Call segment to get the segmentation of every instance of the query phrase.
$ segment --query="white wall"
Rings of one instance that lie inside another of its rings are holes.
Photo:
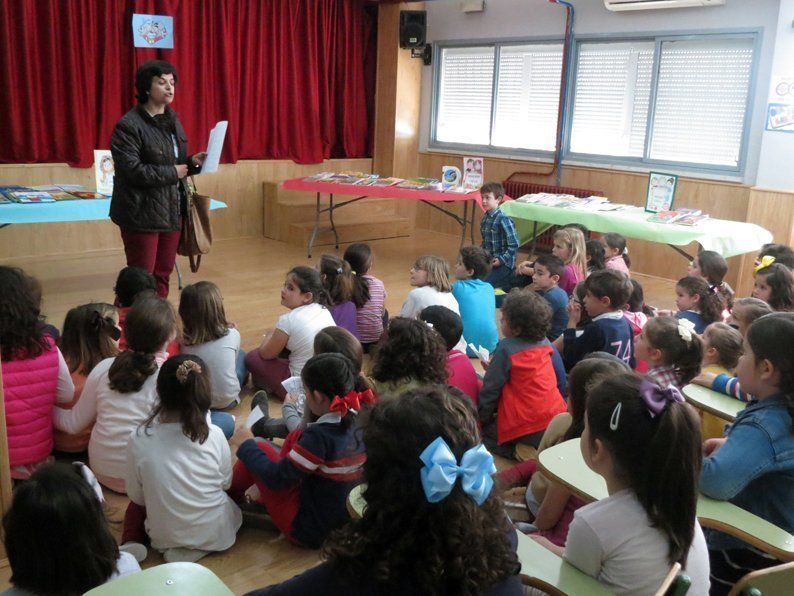
[[[751,122],[748,157],[744,181],[751,184],[755,181],[764,125],[766,96],[774,50],[775,34],[780,0],[728,0],[725,7],[695,8],[614,13],[606,9],[602,0],[572,0],[575,10],[574,35],[697,32],[701,31],[739,29],[762,29],[762,43]],[[428,27],[427,36],[429,41],[523,38],[560,36],[564,35],[565,9],[546,0],[486,0],[486,10],[481,13],[462,13],[459,0],[435,0],[426,3]],[[420,120],[420,150],[428,150],[433,66],[423,67],[422,86],[422,106]],[[790,4],[794,0],[781,0]]]
[[[756,185],[763,188],[794,190],[794,169],[792,162],[794,158],[794,134],[770,131],[763,131],[759,165]],[[759,95],[765,98],[776,76],[794,77],[794,22],[794,0],[780,0],[780,8],[776,33],[774,61],[772,67],[772,82],[768,86],[759,87]],[[789,102],[794,104],[794,97]]]

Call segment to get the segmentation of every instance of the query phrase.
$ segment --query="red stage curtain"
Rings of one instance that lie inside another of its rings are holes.
[[[211,127],[220,119],[230,122],[222,161],[245,159],[291,159],[300,163],[316,163],[330,157],[365,157],[371,154],[374,105],[377,21],[377,8],[364,0],[71,0],[0,0],[0,163],[64,162],[81,167],[92,165],[94,148],[107,148],[114,122],[134,104],[134,70],[151,57],[168,60],[177,67],[179,79],[174,105],[187,131],[191,151],[202,150]],[[133,12],[174,16],[175,47],[172,51],[132,48],[131,16]]]

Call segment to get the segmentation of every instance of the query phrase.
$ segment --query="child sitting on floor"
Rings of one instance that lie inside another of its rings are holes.
[[[501,500],[491,495],[493,459],[480,443],[476,417],[469,401],[455,390],[441,387],[428,387],[407,392],[400,401],[380,405],[373,410],[363,436],[367,451],[364,473],[366,506],[362,518],[348,523],[329,537],[324,546],[324,562],[281,584],[251,592],[251,596],[276,596],[296,594],[322,594],[326,596],[346,596],[354,594],[382,594],[519,596],[523,592],[517,574],[520,566],[516,554],[517,537],[505,514]],[[459,462],[467,470],[456,479],[445,471]]]
[[[372,362],[371,374],[375,393],[381,402],[395,398],[410,389],[430,384],[445,384],[447,377],[447,348],[441,336],[422,321],[401,317],[391,319],[384,339],[377,347]]]
[[[794,278],[790,269],[778,263],[774,263],[767,265],[763,264],[756,268],[753,291],[752,296],[768,303],[774,311],[785,312],[794,310]]]
[[[709,497],[730,502],[759,516],[788,533],[794,533],[794,509],[790,506],[794,499],[794,434],[792,430],[792,396],[794,392],[794,357],[790,348],[794,341],[794,313],[772,313],[757,320],[749,327],[744,344],[744,351],[735,370],[743,390],[755,397],[727,429],[725,438],[708,439],[703,445],[704,460],[700,478],[700,490]],[[713,585],[717,593],[727,593],[733,583],[749,571],[778,564],[773,558],[761,555],[743,541],[712,530],[708,535]]]
[[[347,329],[358,339],[359,333],[357,322],[357,309],[361,308],[366,302],[368,297],[361,292],[362,288],[356,285],[354,276],[348,262],[333,254],[322,254],[319,264],[319,269],[323,285],[330,297],[330,303],[329,310],[337,326]]]
[[[236,406],[239,402],[240,391],[245,382],[247,375],[245,368],[245,352],[240,348],[241,338],[239,331],[227,321],[222,295],[217,285],[209,281],[201,281],[184,287],[180,295],[179,312],[183,326],[182,353],[198,356],[207,364],[212,390],[212,409],[224,410]]]
[[[637,358],[648,362],[649,369],[645,376],[651,381],[663,388],[672,386],[680,390],[699,374],[703,355],[703,344],[690,321],[671,317],[656,317],[649,320],[638,337],[635,346],[635,354]]]
[[[363,306],[357,307],[356,321],[363,350],[368,353],[370,349],[381,337],[385,323],[388,319],[385,304],[387,293],[383,282],[369,273],[373,263],[373,258],[370,246],[365,243],[354,243],[347,247],[344,254],[344,259],[348,262],[355,277],[354,294],[361,298],[353,301],[359,303],[363,298]]]
[[[258,349],[247,352],[245,359],[246,369],[250,372],[253,385],[268,392],[283,401],[287,394],[281,383],[291,376],[299,376],[304,365],[313,354],[313,346],[314,338],[319,331],[329,326],[334,326],[335,322],[328,308],[330,303],[327,292],[323,286],[319,272],[309,267],[297,266],[288,271],[281,293],[281,304],[291,311],[279,317],[276,328],[267,333]],[[285,349],[289,352],[288,356],[281,355]]]
[[[493,285],[483,282],[491,268],[489,256],[481,247],[467,246],[460,250],[455,270],[456,281],[452,284],[452,293],[458,304],[463,325],[463,337],[467,347],[466,353],[473,358],[476,354],[467,344],[472,344],[476,347],[482,346],[490,352],[495,348],[499,338],[495,318],[495,297]]]
[[[700,435],[697,419],[676,388],[663,389],[633,373],[623,373],[604,380],[590,390],[587,402],[585,427],[581,439],[582,455],[587,466],[605,479],[609,496],[575,511],[564,549],[541,538],[536,539],[583,572],[597,579],[607,590],[618,595],[655,593],[675,563],[679,563],[692,582],[690,592],[701,596],[709,593],[709,563],[705,540],[696,516],[697,480],[700,469]]]
[[[270,418],[268,414],[267,396],[260,392],[254,395],[252,401],[252,410],[256,407],[260,407],[265,414],[264,418],[253,425],[252,429],[253,435],[267,438],[285,438],[292,432],[306,425],[305,395],[302,390],[298,396],[288,393],[282,407],[282,418]],[[336,326],[324,328],[314,338],[314,354],[338,353],[348,358],[354,365],[366,388],[372,388],[370,380],[363,376],[362,370],[363,362],[363,351],[361,343],[347,330]]]
[[[742,337],[745,337],[750,324],[760,317],[773,312],[772,308],[765,302],[757,298],[749,297],[735,299],[731,313],[726,323],[738,330]]]
[[[604,351],[613,354],[632,367],[635,365],[634,357],[633,330],[623,314],[623,308],[632,293],[633,287],[625,274],[612,270],[606,269],[592,273],[584,283],[585,295],[581,305],[578,301],[570,301],[568,327],[563,334],[555,340],[555,346],[562,351],[566,370],[570,370],[573,366],[591,352]],[[592,319],[579,335],[577,328],[583,309]]]
[[[586,261],[586,252],[584,235],[579,229],[571,227],[558,229],[553,236],[554,241],[553,254],[563,260],[565,268],[559,282],[559,286],[570,296],[576,284],[584,280],[587,272]]]
[[[606,258],[604,246],[600,240],[592,239],[585,242],[586,251],[587,271],[588,275],[595,271],[601,270],[606,268],[605,262]]]
[[[762,247],[756,259],[755,264],[756,266],[761,265],[765,257],[770,257],[774,259],[774,261],[787,267],[791,270],[794,270],[794,251],[790,246],[782,244],[770,243],[762,246]]]
[[[481,204],[485,212],[480,223],[480,228],[482,240],[482,249],[491,255],[491,271],[484,280],[490,284],[496,289],[509,290],[511,285],[512,271],[516,261],[516,255],[519,243],[514,223],[511,218],[502,213],[500,205],[505,193],[502,185],[497,182],[487,182],[480,188]]]
[[[152,297],[157,295],[157,283],[155,277],[145,269],[134,267],[125,267],[119,273],[114,287],[115,303],[118,309],[118,323],[121,330],[121,336],[119,342],[119,348],[122,352],[127,349],[127,343],[125,331],[125,322],[127,314],[137,298],[147,296]],[[166,351],[170,355],[179,354],[180,346],[176,339],[168,344]]]
[[[653,309],[647,306],[644,301],[644,291],[642,285],[635,279],[630,279],[633,289],[627,304],[624,308],[623,313],[624,317],[628,320],[632,328],[635,344],[640,333],[649,319],[655,316]],[[648,364],[643,359],[637,358],[635,353],[636,366],[635,370],[640,373],[646,373],[648,369]]]
[[[59,340],[59,347],[68,366],[75,389],[73,401],[58,405],[65,409],[72,409],[80,398],[87,378],[96,365],[107,358],[114,358],[119,352],[118,344],[121,332],[118,326],[118,311],[113,305],[102,303],[93,303],[72,308],[65,317],[62,336]],[[58,430],[54,430],[54,448],[58,456],[80,459],[87,456],[86,451],[89,443],[93,425],[89,426],[73,435]]]
[[[732,375],[743,350],[743,338],[740,332],[724,323],[713,323],[707,327],[702,336],[703,344],[703,357],[701,369],[702,373],[717,375]],[[707,412],[701,411],[701,426],[703,439],[723,437],[726,423],[723,419]]]
[[[497,484],[504,489],[520,486],[527,486],[525,496],[527,507],[533,518],[532,524],[520,528],[527,532],[536,531],[556,545],[564,546],[573,513],[585,503],[560,484],[549,480],[543,473],[537,470],[537,459],[528,459],[496,475]],[[578,363],[571,371],[568,383],[568,411],[555,416],[547,428],[538,446],[538,455],[545,449],[571,439],[579,439],[584,429],[584,419],[588,390],[602,380],[612,375],[631,371],[627,365],[610,354],[595,352]]]
[[[310,411],[313,424],[308,425],[288,452],[279,454],[269,442],[256,442],[249,429],[242,427],[233,436],[232,445],[237,447],[238,462],[234,465],[234,475],[230,495],[238,502],[253,483],[260,491],[259,502],[264,505],[278,529],[292,542],[317,549],[331,531],[343,525],[348,519],[346,500],[351,489],[360,481],[362,465],[366,459],[360,438],[355,436],[355,419],[358,413],[375,401],[370,389],[363,390],[363,383],[352,362],[340,354],[327,353],[314,356],[306,363],[301,373],[306,395],[306,406]]]
[[[712,323],[722,321],[722,314],[723,306],[718,294],[711,290],[707,282],[701,277],[688,276],[678,280],[676,287],[676,306],[679,310],[673,315],[679,319],[686,319],[693,323],[695,332],[699,334],[703,332],[708,325]]]
[[[479,392],[482,384],[468,356],[454,348],[462,335],[463,326],[460,317],[448,308],[436,305],[425,308],[420,314],[420,319],[432,325],[433,329],[440,334],[447,347],[447,384],[455,387],[471,398],[473,403],[477,407]]]
[[[3,536],[13,587],[3,592],[4,596],[22,596],[50,594],[82,594],[117,578],[140,571],[140,567],[131,554],[120,552],[106,521],[101,490],[90,470],[81,464],[56,463],[40,467],[30,478],[15,489],[11,506],[3,518]]]
[[[549,304],[552,310],[551,326],[547,337],[552,342],[563,333],[568,323],[568,295],[557,285],[564,271],[565,265],[559,257],[552,255],[539,255],[534,264],[533,282],[536,290]]]
[[[88,447],[90,463],[99,481],[114,492],[127,493],[124,482],[128,442],[131,434],[149,415],[156,401],[156,380],[159,369],[168,356],[164,349],[176,335],[176,318],[173,308],[166,300],[154,296],[139,298],[127,314],[126,330],[129,349],[96,365],[87,378],[80,399],[71,410],[55,409],[52,416],[55,428],[73,434],[94,423]]]
[[[490,451],[511,458],[517,442],[537,446],[546,428],[554,416],[566,410],[566,405],[562,397],[565,393],[565,373],[559,355],[546,337],[550,325],[551,309],[547,302],[533,291],[513,289],[507,296],[502,307],[502,330],[504,338],[498,344],[487,367],[479,397],[478,411],[483,429],[483,440]]]
[[[713,251],[701,250],[693,260],[688,269],[688,274],[691,276],[704,278],[707,282],[711,290],[717,293],[722,302],[724,310],[730,311],[733,303],[734,291],[724,279],[728,269],[727,261],[718,253]]]
[[[70,403],[74,394],[74,386],[66,363],[53,338],[42,332],[39,307],[31,294],[26,276],[22,270],[0,265],[0,363],[4,388],[4,401],[9,463],[13,480],[28,478],[37,467],[48,461],[53,447],[52,413],[55,403]]]
[[[628,253],[626,238],[622,235],[618,233],[605,233],[601,239],[605,252],[605,268],[612,269],[623,273],[630,278],[630,266],[631,262]]]
[[[208,422],[208,413],[213,398],[208,365],[198,356],[184,354],[167,359],[157,377],[157,403],[148,417],[130,438],[126,470],[126,486],[130,501],[125,515],[122,539],[123,548],[141,562],[146,556],[145,544],[150,538],[152,547],[162,552],[166,562],[194,562],[213,551],[224,551],[232,546],[242,522],[241,511],[224,491],[230,487],[232,478],[231,452],[221,430]]]

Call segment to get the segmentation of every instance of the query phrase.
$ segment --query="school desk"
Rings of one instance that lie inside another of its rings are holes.
[[[794,536],[771,523],[727,501],[717,501],[699,493],[697,505],[697,516],[702,526],[715,529],[736,537],[783,561],[794,561]],[[580,439],[572,439],[541,451],[539,455],[538,466],[548,477],[559,482],[587,501],[599,500],[608,497],[606,484],[602,477],[598,475],[586,466],[580,450]]]
[[[211,571],[205,567],[196,563],[168,563],[149,568],[117,579],[97,587],[87,592],[84,596],[137,596],[144,595],[151,596],[174,595],[207,596],[233,596],[233,592]]]
[[[474,243],[474,227],[475,205],[482,207],[479,190],[464,194],[403,188],[396,186],[381,187],[368,185],[342,184],[319,181],[309,181],[302,178],[286,179],[281,185],[284,189],[316,193],[315,223],[307,247],[308,258],[311,258],[313,244],[320,228],[320,217],[324,212],[329,214],[330,225],[335,237],[335,247],[339,249],[339,238],[333,217],[334,211],[348,205],[366,198],[383,198],[421,201],[456,221],[461,227],[461,248],[465,241],[468,228],[470,232],[471,242]],[[463,216],[444,208],[437,203],[463,202]],[[339,203],[334,202],[334,195],[353,196],[356,197]],[[329,207],[320,207],[323,194],[328,195]],[[473,203],[470,210],[469,203]]]
[[[672,223],[655,223],[647,221],[651,215],[641,207],[632,206],[616,211],[598,211],[541,205],[512,200],[501,205],[502,212],[514,220],[521,244],[535,239],[539,232],[538,223],[561,225],[576,223],[586,226],[590,231],[602,233],[615,232],[631,238],[666,244],[690,260],[693,258],[679,247],[698,242],[704,250],[713,250],[725,258],[759,250],[763,244],[772,242],[772,234],[764,228],[751,223],[714,219],[707,219],[694,226],[685,226]]]
[[[110,198],[106,199],[96,199],[59,201],[46,203],[30,203],[26,204],[14,203],[8,203],[0,204],[0,229],[15,224],[56,223],[109,220]],[[227,207],[226,203],[212,199],[210,209],[212,210],[223,209]],[[182,289],[182,275],[177,263],[175,264],[178,280],[178,287]]]
[[[684,387],[682,392],[688,402],[703,411],[714,415],[725,421],[733,422],[737,414],[743,410],[747,404],[735,398],[696,384],[689,384]]]

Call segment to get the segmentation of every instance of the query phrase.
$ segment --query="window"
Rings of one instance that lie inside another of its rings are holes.
[[[565,158],[608,160],[614,163],[661,165],[739,172],[742,168],[757,34],[751,32],[638,38],[634,40],[580,40],[576,44],[573,82],[567,107]],[[440,47],[437,64],[432,145],[436,147],[497,153],[548,155],[555,147],[563,48],[559,42],[496,42],[474,47]]]
[[[439,143],[469,145],[539,151],[552,151],[555,145],[562,62],[562,43],[499,45],[480,47],[445,48],[441,49],[437,98],[435,141]]]
[[[625,42],[581,42],[579,46],[569,153],[622,157],[650,163],[668,163],[736,170],[740,167],[753,60],[754,39],[750,36],[731,38],[704,36],[700,39]],[[654,68],[658,71],[654,82]]]

